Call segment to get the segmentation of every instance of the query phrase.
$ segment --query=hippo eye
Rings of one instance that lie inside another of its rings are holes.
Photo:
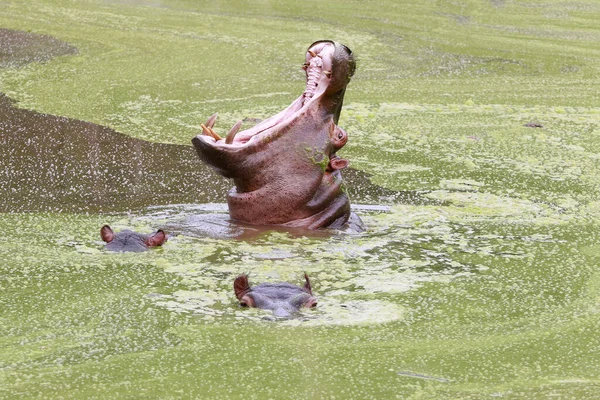
[[[243,302],[241,302],[239,303],[241,307],[248,307],[247,303]]]
[[[339,132],[338,135],[338,139],[341,140],[342,140],[344,136],[342,132]]]

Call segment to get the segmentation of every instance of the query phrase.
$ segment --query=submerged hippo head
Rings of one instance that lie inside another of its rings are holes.
[[[347,133],[336,125],[340,116],[345,90],[355,69],[353,53],[345,46],[332,41],[325,40],[313,43],[307,51],[304,66],[307,81],[305,91],[287,109],[247,130],[238,132],[241,123],[237,123],[223,140],[213,130],[216,114],[203,126],[203,134],[197,136],[192,141],[201,159],[216,169],[220,174],[234,180],[235,186],[228,194],[229,213],[232,219],[252,224],[275,224],[312,228],[343,226],[350,216],[350,204],[344,189],[340,170],[347,166],[347,161],[336,156],[336,151],[343,147],[347,140]]]
[[[236,278],[234,282],[234,291],[241,305],[247,307],[254,307],[264,309],[272,310],[275,316],[280,317],[289,317],[303,307],[310,308],[316,307],[317,303],[317,299],[313,296],[310,281],[306,273],[304,275],[305,279],[305,283],[302,288],[288,283],[266,283],[260,284],[252,288],[250,287],[247,275],[241,275]]]
[[[101,238],[107,243],[106,248],[111,251],[120,252],[140,252],[148,250],[148,248],[153,247],[160,246],[168,240],[163,230],[159,230],[153,234],[142,234],[134,232],[130,230],[125,230],[115,233],[108,225],[104,225],[101,229]]]

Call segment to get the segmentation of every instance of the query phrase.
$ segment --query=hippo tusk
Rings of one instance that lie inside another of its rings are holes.
[[[323,71],[323,75],[324,74],[329,78],[331,78],[332,74],[332,71]]]
[[[213,128],[218,115],[218,113],[214,113],[207,121],[205,125],[207,127],[212,129]]]
[[[226,144],[232,144],[235,136],[239,130],[242,124],[242,120],[240,120],[232,127],[230,131],[227,135],[225,141]]]
[[[204,134],[213,138],[217,141],[222,139],[212,128],[207,126],[203,124],[201,124],[201,128],[202,128]],[[214,120],[213,123],[214,125]]]
[[[312,57],[316,57],[317,55],[314,51],[310,50],[308,50],[308,52]]]

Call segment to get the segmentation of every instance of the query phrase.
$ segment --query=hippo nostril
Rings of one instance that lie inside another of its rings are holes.
[[[316,307],[318,303],[316,298],[312,297],[308,299],[308,300],[304,305],[305,308],[314,308]]]
[[[279,307],[274,310],[273,309],[273,313],[276,317],[285,318],[289,318],[292,316],[290,312],[283,307]]]
[[[339,149],[345,145],[347,141],[348,137],[346,132],[342,129],[335,125],[333,125],[333,128],[330,134],[331,139],[332,143],[336,149]]]

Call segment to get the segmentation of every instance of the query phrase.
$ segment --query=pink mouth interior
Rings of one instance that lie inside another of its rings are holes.
[[[292,103],[291,105],[281,112],[265,120],[251,128],[237,133],[234,138],[231,144],[226,144],[224,139],[217,141],[210,136],[204,135],[200,136],[205,140],[212,141],[216,144],[227,146],[239,146],[244,145],[251,141],[254,137],[264,133],[275,126],[284,123],[294,118],[303,108],[323,94],[327,88],[331,80],[332,66],[332,60],[335,49],[334,43],[328,42],[321,42],[316,44],[307,51],[306,56],[306,61],[303,67],[306,71],[307,81],[303,94]],[[315,53],[314,57],[311,53]]]

